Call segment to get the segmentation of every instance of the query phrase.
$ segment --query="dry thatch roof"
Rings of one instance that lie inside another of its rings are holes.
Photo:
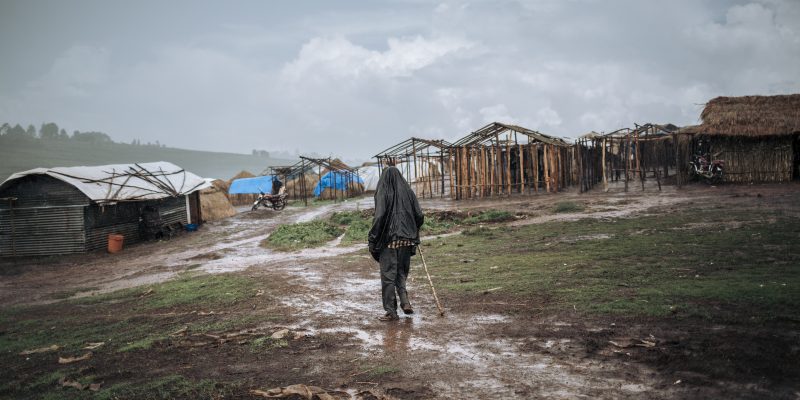
[[[779,135],[789,135],[800,132],[800,94],[790,95],[726,97],[718,97],[709,101],[701,114],[702,125],[685,128],[682,132],[715,135],[749,136],[753,137]]]

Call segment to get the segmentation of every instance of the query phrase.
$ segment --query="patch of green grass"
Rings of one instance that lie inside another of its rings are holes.
[[[344,229],[327,221],[319,220],[279,226],[266,240],[262,241],[261,245],[265,247],[280,251],[292,251],[307,248],[317,247],[326,243],[334,239],[344,233]]]
[[[25,350],[39,348],[57,344],[66,351],[78,353],[86,343],[104,341],[108,343],[97,351],[104,351],[108,348],[124,351],[149,348],[155,341],[166,336],[185,324],[168,317],[146,317],[151,310],[190,306],[199,310],[218,310],[253,296],[256,283],[245,277],[231,274],[205,275],[195,276],[183,273],[178,279],[151,286],[152,292],[146,295],[147,287],[122,290],[89,298],[70,300],[63,306],[75,308],[76,313],[47,313],[48,305],[19,307],[0,311],[0,320],[7,331],[0,338],[0,349],[12,354]],[[256,316],[252,319],[239,317],[206,323],[209,330],[223,330],[252,323]],[[105,316],[92,310],[108,306],[113,310],[122,309],[143,315],[116,318],[112,315]]]
[[[429,216],[426,216],[423,224],[420,230],[420,236],[428,236],[437,235],[449,232],[455,228],[459,226],[460,221],[446,220],[441,220],[437,218]]]
[[[269,336],[262,336],[250,342],[250,350],[253,352],[262,352],[262,351],[288,347],[289,343],[287,339],[274,339]]]
[[[562,201],[555,204],[554,211],[556,213],[562,213],[579,212],[584,210],[585,206],[581,204],[570,201]]]
[[[101,400],[124,399],[147,399],[202,398],[208,399],[224,397],[231,394],[231,388],[223,385],[219,385],[210,380],[192,381],[180,375],[168,375],[153,380],[141,382],[127,382],[116,384],[99,391],[91,398]]]
[[[368,379],[373,379],[381,377],[381,376],[394,373],[399,372],[399,368],[389,365],[379,365],[372,367],[364,367],[362,375]]]
[[[657,316],[672,315],[717,318],[732,317],[744,310],[757,319],[784,318],[799,320],[800,314],[800,268],[800,254],[796,238],[800,236],[800,225],[792,218],[766,208],[734,211],[723,209],[694,210],[672,213],[668,217],[654,216],[606,221],[587,219],[571,222],[557,222],[499,229],[469,229],[459,236],[430,242],[425,250],[428,263],[439,277],[441,287],[448,291],[477,294],[492,288],[502,288],[492,292],[526,296],[546,309],[612,314],[616,313]],[[747,222],[734,229],[725,228],[727,222]],[[463,259],[476,260],[464,264]]]
[[[196,274],[188,272],[179,275],[178,278],[154,285],[126,289],[71,301],[77,304],[118,303],[132,303],[127,305],[142,311],[155,309],[189,305],[199,306],[206,305],[226,306],[237,302],[252,295],[255,285],[252,281],[244,277],[233,274]]]
[[[503,222],[513,220],[514,216],[510,212],[501,210],[488,210],[480,213],[474,216],[464,219],[462,223],[472,225],[482,223],[488,223]]]

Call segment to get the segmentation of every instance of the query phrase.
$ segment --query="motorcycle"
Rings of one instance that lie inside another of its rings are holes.
[[[277,195],[266,194],[261,191],[260,194],[256,200],[251,207],[251,211],[256,211],[260,205],[267,208],[271,208],[276,211],[282,210],[286,205],[286,197],[285,188],[282,186]]]
[[[691,179],[702,179],[709,184],[715,184],[723,182],[724,172],[724,160],[718,159],[712,159],[709,161],[708,155],[694,155],[689,164],[689,174]],[[714,155],[714,157],[718,157],[719,153]]]

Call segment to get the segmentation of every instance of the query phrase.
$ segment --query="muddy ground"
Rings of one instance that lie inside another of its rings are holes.
[[[272,252],[258,245],[279,225],[320,218],[335,211],[372,208],[370,197],[311,208],[290,207],[278,213],[268,210],[246,211],[230,219],[204,225],[200,230],[169,241],[132,245],[116,256],[102,253],[44,259],[0,261],[0,303],[5,310],[27,310],[27,318],[46,319],[80,310],[96,320],[135,323],[140,320],[168,330],[201,320],[213,323],[219,314],[246,316],[245,328],[266,335],[288,328],[287,340],[267,351],[255,351],[243,341],[219,339],[219,333],[241,332],[220,327],[206,336],[183,332],[158,338],[140,351],[99,352],[81,368],[69,370],[70,376],[91,375],[107,386],[177,374],[191,381],[215,381],[214,397],[251,398],[247,391],[300,383],[356,392],[363,390],[394,398],[800,398],[800,338],[797,319],[758,326],[709,324],[706,320],[594,314],[546,310],[533,297],[495,292],[477,294],[440,290],[446,317],[439,316],[417,257],[413,262],[410,290],[417,312],[394,323],[382,323],[377,267],[362,246],[340,247],[334,242],[321,248],[291,253]],[[708,202],[724,206],[758,202],[765,207],[780,207],[800,223],[800,197],[797,184],[717,187],[693,186],[679,190],[669,185],[658,191],[567,193],[477,201],[421,200],[424,210],[465,210],[504,209],[525,216],[507,224],[514,226],[591,218],[630,218]],[[238,276],[256,286],[243,300],[206,309],[203,304],[184,304],[142,313],[133,308],[115,307],[115,301],[83,304],[80,300],[132,288],[145,297],[147,287],[182,276],[186,271],[198,276]],[[46,353],[23,358],[11,353],[1,356],[12,364],[0,377],[16,383],[5,388],[10,398],[32,396],[30,382],[59,369]],[[555,201],[579,203],[585,209],[571,213],[553,213]],[[0,328],[0,337],[18,331],[11,317]],[[436,259],[428,259],[436,280]]]

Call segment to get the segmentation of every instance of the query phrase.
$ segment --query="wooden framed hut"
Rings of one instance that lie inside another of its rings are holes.
[[[574,147],[574,182],[578,183],[581,192],[591,190],[596,185],[602,182],[604,191],[609,191],[609,182],[624,182],[624,191],[628,191],[629,183],[639,181],[642,190],[645,190],[645,181],[650,177],[655,180],[660,191],[662,183],[675,174],[674,132],[678,130],[677,126],[670,124],[663,125],[648,123],[643,125],[636,124],[634,128],[622,128],[606,134],[591,132],[578,138]]]
[[[447,158],[452,144],[444,140],[426,139],[413,137],[388,148],[374,156],[378,161],[378,174],[387,165],[395,165],[417,195],[422,198],[443,197],[452,191],[449,182]]]
[[[684,164],[688,163],[690,155],[700,152],[707,153],[725,161],[724,181],[744,183],[767,182],[784,182],[800,179],[800,93],[789,95],[726,97],[717,97],[707,103],[701,114],[702,124],[683,128],[678,132],[689,140],[688,149],[684,155]]]
[[[142,225],[142,216],[146,214],[161,227],[179,228],[188,223],[201,223],[199,191],[211,186],[207,181],[169,162],[157,162],[83,167],[39,168],[14,174],[0,185],[0,256],[36,256],[79,253],[107,247],[109,234],[123,234],[125,243],[137,242],[148,236]]]
[[[516,193],[556,192],[573,184],[573,147],[562,139],[544,134],[524,127],[494,122],[475,131],[455,142],[448,150],[447,159],[451,185],[451,198],[459,199],[489,197],[501,195],[506,196]]]

